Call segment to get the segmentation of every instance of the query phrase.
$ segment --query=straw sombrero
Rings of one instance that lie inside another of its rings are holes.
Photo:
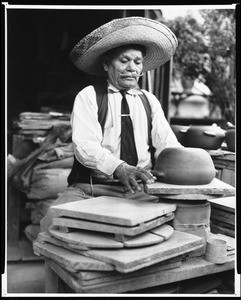
[[[100,57],[107,51],[116,47],[127,44],[139,44],[144,46],[146,50],[146,54],[144,58],[143,67],[143,72],[154,69],[162,65],[172,57],[177,47],[177,39],[173,32],[163,24],[154,20],[142,17],[129,17],[127,18],[115,19],[101,26],[90,33],[78,42],[70,53],[70,58],[77,68],[87,73],[101,76],[106,75]]]

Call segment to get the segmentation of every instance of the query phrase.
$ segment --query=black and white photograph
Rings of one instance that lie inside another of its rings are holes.
[[[2,297],[215,297],[240,297],[239,232],[239,205],[237,172],[238,128],[237,103],[240,97],[239,70],[240,33],[237,28],[240,23],[240,9],[238,4],[214,5],[119,5],[67,5],[13,4],[2,1],[2,28],[4,47],[1,70],[4,75],[4,90],[1,101],[5,103],[4,157],[5,165],[4,181],[5,194],[2,200],[2,214],[6,220],[3,229],[5,250],[2,259]]]

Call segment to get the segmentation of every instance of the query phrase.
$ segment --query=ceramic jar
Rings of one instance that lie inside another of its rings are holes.
[[[176,136],[178,141],[184,146],[186,145],[185,140],[186,139],[185,136],[187,131],[189,127],[190,126],[180,125],[171,125],[171,127],[173,131]]]
[[[216,172],[213,162],[210,155],[206,150],[199,148],[175,147],[166,148],[162,151],[157,159],[154,169],[152,172],[156,177],[158,181],[171,184],[186,185],[197,185],[208,184],[215,178]]]
[[[226,132],[225,139],[227,146],[228,150],[232,152],[235,152],[235,126],[231,126],[227,128]]]
[[[222,264],[227,262],[227,243],[225,240],[219,239],[208,239],[206,244],[206,248],[205,259],[209,262],[211,262],[217,264]]]
[[[192,125],[190,126],[187,131],[185,137],[186,146],[188,147],[192,147],[205,149],[210,150],[216,150],[220,148],[225,138],[225,133],[227,132],[220,127],[215,124],[214,124],[210,126]]]

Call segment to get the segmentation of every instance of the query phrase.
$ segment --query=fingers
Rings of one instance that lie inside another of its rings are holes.
[[[132,177],[130,177],[126,176],[125,180],[122,181],[122,183],[126,186],[127,190],[128,191],[132,193],[133,195],[135,192],[135,187],[137,185],[138,185],[134,178]],[[134,189],[133,189],[131,185],[134,185]],[[136,185],[135,185],[134,180],[136,183]]]
[[[122,183],[124,184],[127,189],[127,191],[133,193],[131,194],[135,194],[136,191],[141,191],[142,189],[139,185],[134,176],[129,174],[126,174],[125,178],[123,180],[122,178]]]
[[[137,178],[138,178],[145,182],[151,182],[151,180],[144,174],[140,172],[134,172],[130,174],[126,174],[126,177],[124,183],[125,185],[131,193],[135,193],[137,191],[142,191],[142,189],[138,182],[137,183]]]
[[[137,178],[141,179],[144,183],[149,184],[154,183],[155,181],[153,175],[147,171],[143,169],[139,168],[137,169],[140,170],[136,172],[135,175]]]
[[[139,185],[134,177],[130,177],[129,181],[132,186],[133,187],[135,191],[141,191],[142,189],[140,185]]]
[[[138,184],[137,179],[141,179],[142,182],[148,184],[155,182],[153,175],[144,169],[137,167],[131,166],[125,163],[124,163],[117,167],[115,171],[115,176],[120,179],[120,180],[126,187],[128,191],[134,194],[137,191],[141,191],[142,189],[140,185]]]

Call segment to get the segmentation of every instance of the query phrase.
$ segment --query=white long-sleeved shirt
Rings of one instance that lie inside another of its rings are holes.
[[[107,175],[111,176],[117,167],[124,161],[120,160],[121,110],[121,106],[122,96],[117,88],[115,88],[112,84],[108,83],[108,109],[103,135],[101,126],[98,121],[98,108],[96,100],[96,94],[93,86],[88,86],[79,92],[75,99],[71,117],[72,133],[72,138],[76,159],[87,167],[103,172]],[[142,91],[135,89],[128,91],[126,97],[129,107],[134,130],[135,141],[138,157],[138,166],[150,171],[151,167],[151,159],[148,142],[148,126],[146,112],[139,95]],[[156,148],[155,157],[157,158],[161,151],[167,147],[182,147],[182,145],[178,142],[165,117],[160,103],[154,95],[144,90],[142,90],[146,95],[150,103],[152,114],[152,145]]]

